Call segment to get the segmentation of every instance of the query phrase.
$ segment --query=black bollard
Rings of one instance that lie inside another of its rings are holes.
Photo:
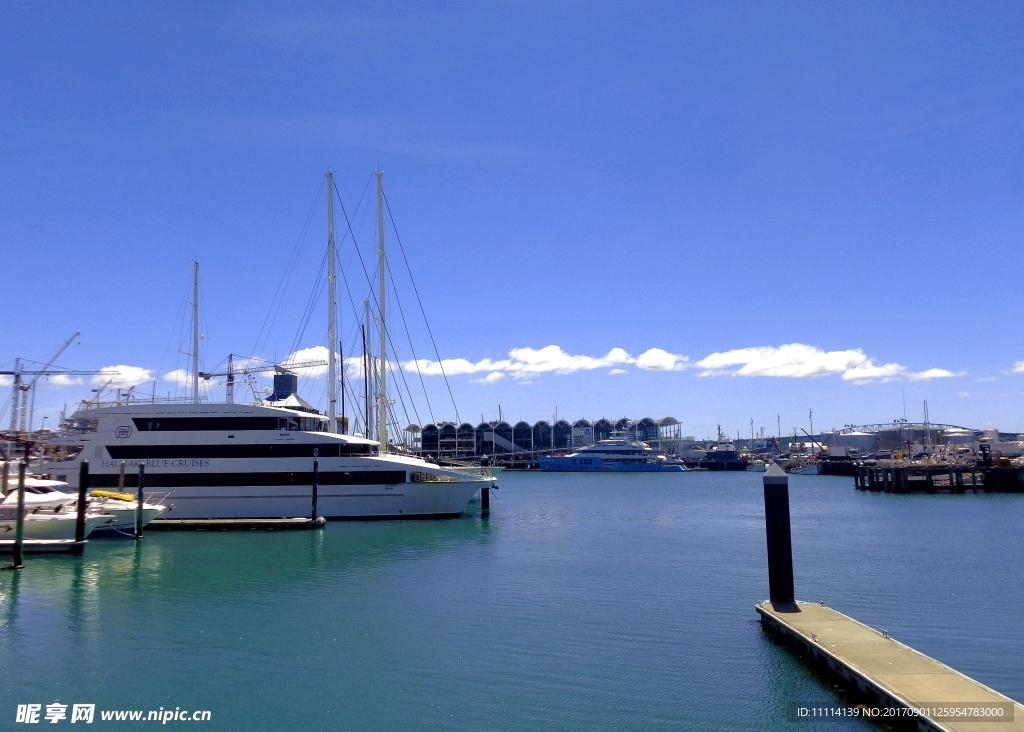
[[[25,480],[26,464],[24,461],[19,464],[19,478],[18,478],[15,539],[14,552],[14,557],[12,569],[19,569],[23,568],[23,551],[24,531],[25,509]]]
[[[481,488],[481,508],[483,514],[489,514],[489,488]]]
[[[763,477],[766,525],[770,599],[773,603],[792,604],[795,596],[793,574],[788,485],[788,476],[777,464],[773,464]]]
[[[2,483],[0,483],[0,498],[6,497],[8,493],[9,464],[9,463],[5,458],[2,470]]]
[[[143,536],[142,530],[143,526],[144,484],[145,486],[145,481],[144,462],[140,462],[138,474],[137,499],[137,503],[135,515],[135,529],[134,538],[140,540]],[[122,462],[122,472],[123,470],[123,460]]]
[[[89,460],[83,460],[80,469],[78,494],[75,539],[76,542],[82,542],[85,538],[85,519],[89,480]]]
[[[317,517],[318,486],[319,476],[319,469],[318,458],[314,458],[313,467],[312,498],[312,506],[311,519],[315,524]]]

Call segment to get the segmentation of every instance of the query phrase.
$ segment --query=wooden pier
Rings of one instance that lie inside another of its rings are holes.
[[[234,519],[155,519],[146,525],[146,530],[165,531],[230,531],[253,530],[297,530],[321,528],[325,523],[324,518],[318,517],[315,521],[310,518],[280,518],[276,519],[264,518]]]
[[[900,493],[962,493],[1024,492],[1024,468],[1006,467],[950,465],[866,465],[857,464],[854,475],[856,489]]]
[[[922,716],[912,715],[876,720],[894,728],[944,732],[1010,732],[1024,729],[1024,708],[1021,704],[894,639],[822,604],[801,603],[774,603],[766,601],[755,606],[764,628],[790,645],[825,674],[839,680],[868,709],[880,708],[929,711]]]

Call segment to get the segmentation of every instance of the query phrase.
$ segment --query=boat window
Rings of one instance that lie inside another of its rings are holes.
[[[377,446],[366,443],[350,443],[332,441],[326,442],[304,443],[239,444],[139,445],[109,445],[105,448],[113,460],[186,459],[199,459],[224,458],[228,459],[314,457],[313,450],[317,451],[317,457],[338,457],[372,455],[377,453]]]
[[[134,418],[133,422],[139,431],[219,431],[272,430],[278,429],[279,418],[272,416],[267,417],[171,417],[149,418]]]

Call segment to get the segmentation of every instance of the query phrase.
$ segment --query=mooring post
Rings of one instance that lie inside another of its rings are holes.
[[[489,514],[489,488],[481,488],[481,506],[482,514]]]
[[[314,458],[313,465],[312,496],[312,500],[311,521],[316,522],[317,516],[318,489],[319,473],[319,467],[318,458]]]
[[[89,480],[89,460],[83,460],[80,467],[76,522],[75,539],[76,543],[84,542],[85,537],[85,519]]]
[[[24,460],[19,465],[19,473],[17,493],[16,524],[15,534],[14,557],[12,569],[19,569],[23,568],[23,551],[25,508],[25,474],[27,465]]]
[[[121,459],[120,463],[120,467],[118,487],[118,492],[124,493],[125,483],[125,475],[126,461]]]
[[[765,510],[770,599],[774,603],[793,604],[795,595],[793,573],[788,486],[788,475],[774,462],[765,473],[763,479]]]
[[[8,492],[9,468],[9,462],[5,459],[2,471],[2,484],[0,484],[0,498],[6,497]]]
[[[137,504],[135,514],[135,529],[134,538],[139,539],[143,538],[143,513],[144,497],[145,475],[145,468],[144,461],[140,461],[138,474],[137,497]],[[124,464],[122,460],[122,476],[124,469]]]

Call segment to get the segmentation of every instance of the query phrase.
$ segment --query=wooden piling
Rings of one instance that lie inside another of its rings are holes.
[[[489,514],[489,488],[481,488],[481,509],[483,514]]]
[[[788,476],[778,465],[773,464],[763,476],[770,599],[773,603],[788,604],[794,602],[795,595],[793,575],[791,533],[788,488]]]
[[[83,460],[80,469],[78,494],[75,539],[76,542],[83,542],[85,538],[85,519],[89,480],[89,460]]]
[[[27,466],[24,460],[19,465],[19,472],[16,514],[16,522],[14,554],[12,569],[23,569],[24,524],[25,516],[25,474]]]
[[[139,539],[143,538],[143,514],[144,496],[145,474],[145,466],[143,461],[140,461],[138,473],[137,500],[137,504],[135,514],[135,529],[134,538]],[[124,461],[122,461],[122,479],[124,470]]]
[[[318,458],[314,458],[313,465],[312,495],[311,520],[315,522],[317,518],[318,486],[319,476],[319,465]]]

